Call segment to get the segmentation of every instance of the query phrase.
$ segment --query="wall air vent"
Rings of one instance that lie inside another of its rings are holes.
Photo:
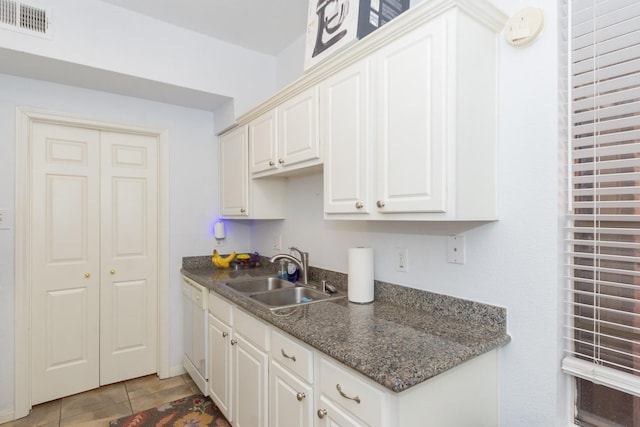
[[[32,6],[20,1],[12,0],[0,0],[0,28],[5,28],[19,31],[25,33],[43,36],[48,36],[49,24],[49,16],[50,14],[48,10]]]

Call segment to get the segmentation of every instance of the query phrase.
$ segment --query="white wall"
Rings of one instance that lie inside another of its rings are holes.
[[[501,425],[512,427],[566,425],[569,405],[566,394],[566,380],[560,372],[558,294],[558,224],[560,214],[558,196],[559,147],[558,138],[558,68],[557,5],[554,0],[540,0],[532,3],[519,0],[493,0],[509,16],[526,6],[541,7],[546,14],[547,26],[540,39],[529,48],[513,49],[500,37],[499,129],[500,221],[483,225],[340,221],[325,221],[322,217],[322,182],[321,174],[293,179],[288,183],[288,219],[278,224],[256,222],[252,233],[254,249],[271,255],[273,234],[282,234],[283,247],[294,245],[310,251],[310,265],[347,272],[347,247],[369,245],[375,248],[375,278],[381,280],[505,307],[508,314],[508,332],[513,340],[501,350],[500,389]],[[446,235],[465,234],[467,262],[464,266],[446,263]],[[395,272],[393,250],[396,246],[409,249],[409,273]],[[300,68],[299,64],[279,64],[278,70]],[[303,51],[299,50],[297,60],[301,61]],[[296,58],[291,51],[286,58]]]
[[[241,114],[273,93],[275,88],[276,62],[274,57],[246,49],[159,21],[98,0],[58,0],[54,2],[42,0],[38,0],[46,7],[52,6],[50,38],[42,38],[0,28],[0,47],[53,59],[142,78],[174,86],[221,95],[234,97],[236,115]]]
[[[281,52],[277,55],[276,76],[276,89],[281,89],[299,77],[304,73],[304,66],[303,57],[305,48],[306,34],[302,34],[302,35]]]
[[[217,218],[217,151],[213,129],[213,113],[38,81],[19,78],[0,74],[0,167],[0,209],[15,210],[15,126],[16,106],[24,106],[71,114],[85,118],[169,131],[170,241],[170,302],[171,348],[170,367],[179,369],[182,359],[182,318],[180,271],[182,256],[209,254],[213,246],[212,225]],[[13,409],[14,358],[13,332],[14,324],[14,230],[0,230],[0,416]],[[249,224],[229,224],[227,244],[234,247],[247,247],[249,239]]]

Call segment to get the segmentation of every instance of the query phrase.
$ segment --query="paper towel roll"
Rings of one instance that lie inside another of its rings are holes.
[[[374,301],[374,259],[373,248],[358,247],[358,248],[348,248],[348,301],[358,303],[368,303]]]

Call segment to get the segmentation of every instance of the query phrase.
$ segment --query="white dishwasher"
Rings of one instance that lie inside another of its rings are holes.
[[[208,289],[183,276],[183,319],[184,351],[183,366],[204,395],[208,395],[208,356],[207,313]]]

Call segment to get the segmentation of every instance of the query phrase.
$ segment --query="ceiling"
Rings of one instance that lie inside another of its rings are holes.
[[[181,27],[256,51],[275,56],[306,32],[308,1],[304,0],[101,0],[108,3]]]

